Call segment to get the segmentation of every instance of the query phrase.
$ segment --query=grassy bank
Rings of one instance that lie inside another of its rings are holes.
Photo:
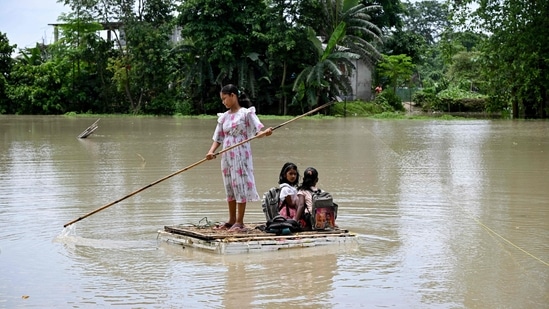
[[[356,117],[376,119],[444,119],[448,120],[457,119],[464,119],[470,117],[466,117],[437,113],[410,112],[412,111],[398,112],[392,111],[389,107],[380,105],[374,102],[354,101],[342,102],[336,103],[328,107],[325,111],[321,111],[317,114],[307,117],[311,119],[319,119],[349,117]],[[89,113],[79,114],[71,111],[63,116],[70,117],[95,118],[124,117],[172,117],[194,119],[216,119],[217,115],[184,115],[180,114],[159,116],[153,115],[115,114],[87,114]],[[263,119],[273,119],[288,120],[299,115],[293,115],[282,116],[276,115],[259,115]]]

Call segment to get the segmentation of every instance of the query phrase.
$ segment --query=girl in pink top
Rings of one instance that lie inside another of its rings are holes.
[[[303,229],[311,229],[311,225],[310,218],[307,218],[306,214],[312,214],[312,192],[318,190],[316,186],[319,180],[318,173],[316,169],[312,167],[305,168],[303,175],[303,180],[302,184],[298,188],[298,206],[297,211],[293,219],[299,222]]]
[[[297,166],[294,163],[288,162],[283,165],[279,176],[280,192],[279,196],[280,200],[279,205],[279,214],[283,217],[287,219],[293,219],[297,211],[297,205],[298,199],[297,190],[297,186],[299,183],[299,174]]]

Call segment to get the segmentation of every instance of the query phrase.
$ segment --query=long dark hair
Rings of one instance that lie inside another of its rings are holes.
[[[298,190],[311,190],[310,188],[317,185],[318,179],[318,173],[316,169],[312,167],[307,167],[304,172],[303,177],[303,183],[299,186]]]
[[[279,179],[279,184],[285,183],[289,184],[293,186],[297,185],[299,182],[299,177],[300,177],[297,166],[294,163],[288,162],[283,165],[283,166],[280,172]],[[287,180],[286,175],[288,171],[292,170],[293,169],[295,170],[297,175],[296,180],[292,183],[291,183]]]
[[[241,107],[248,107],[252,106],[251,101],[244,91],[239,90],[237,86],[233,84],[228,84],[224,86],[223,86],[220,92],[224,94],[234,94],[237,96],[238,102]]]

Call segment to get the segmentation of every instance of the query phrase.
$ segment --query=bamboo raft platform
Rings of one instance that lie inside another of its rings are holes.
[[[346,230],[339,229],[327,231],[307,231],[299,232],[287,235],[278,235],[262,231],[255,228],[263,223],[247,223],[248,232],[228,232],[225,230],[217,230],[212,227],[199,227],[192,225],[185,225],[165,226],[163,230],[158,230],[158,240],[188,248],[192,248],[214,253],[219,254],[230,254],[253,253],[274,251],[286,249],[311,247],[333,245],[342,245],[356,242],[356,235]]]

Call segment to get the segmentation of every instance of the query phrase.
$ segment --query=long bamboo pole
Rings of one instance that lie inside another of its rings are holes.
[[[188,170],[208,160],[205,158],[175,172],[157,180],[120,198],[84,215],[65,224],[63,227],[67,228],[66,227],[86,218],[109,207],[114,205],[130,197],[155,185],[172,177]],[[331,101],[297,117],[293,118],[274,127],[272,127],[272,130],[275,130],[294,121],[323,109],[330,105],[336,101]],[[215,156],[219,155],[230,150],[240,146],[252,140],[263,135],[256,135],[241,142],[226,148],[216,153],[215,152]]]

